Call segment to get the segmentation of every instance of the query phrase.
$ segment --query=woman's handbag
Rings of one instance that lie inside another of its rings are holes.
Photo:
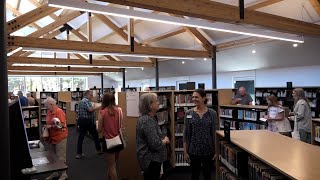
[[[125,138],[123,137],[125,137],[124,132],[125,132],[122,121],[121,122],[122,118],[122,111],[120,107],[119,109],[119,124],[120,130],[119,128],[120,133],[119,135],[113,138],[109,139],[105,139],[106,141],[106,143],[107,149],[111,149],[117,147],[117,146],[121,146],[126,147],[127,142]]]
[[[297,119],[295,115],[294,118],[294,129],[292,133],[291,131],[292,138],[298,140],[300,140],[300,136],[297,125]]]

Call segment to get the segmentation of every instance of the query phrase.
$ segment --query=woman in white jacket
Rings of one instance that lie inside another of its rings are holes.
[[[267,114],[265,118],[268,120],[268,130],[275,132],[280,132],[278,133],[288,136],[292,135],[291,134],[291,126],[289,121],[285,116],[283,107],[278,104],[277,97],[273,96],[275,95],[271,95],[267,97],[268,109],[268,116]]]
[[[293,112],[296,117],[297,125],[297,129],[299,132],[300,136],[300,140],[307,143],[311,144],[311,127],[312,115],[310,106],[305,96],[304,91],[302,88],[295,88],[292,93],[294,100],[295,103]]]

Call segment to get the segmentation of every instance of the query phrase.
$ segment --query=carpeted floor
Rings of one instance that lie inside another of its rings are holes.
[[[103,159],[102,155],[96,155],[95,150],[94,144],[92,140],[86,137],[83,143],[83,152],[86,156],[81,159],[76,159],[75,157],[76,153],[76,149],[78,134],[75,127],[69,127],[69,131],[67,151],[67,156],[68,174],[69,180],[106,180],[106,171],[105,169],[106,165]],[[175,168],[169,175],[165,180],[189,180],[191,176],[190,169]],[[44,179],[51,174],[45,174],[45,175],[34,177],[34,179]]]

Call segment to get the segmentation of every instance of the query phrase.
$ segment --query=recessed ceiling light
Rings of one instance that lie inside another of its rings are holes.
[[[126,70],[125,72],[127,72]]]
[[[252,54],[255,54],[256,52],[256,50],[252,50]]]
[[[141,70],[144,70],[144,67],[142,67]]]
[[[207,61],[207,58],[204,58],[204,61]]]
[[[295,43],[294,45],[293,43],[293,47],[297,47],[299,45]]]
[[[185,64],[185,61],[182,61],[182,64]]]

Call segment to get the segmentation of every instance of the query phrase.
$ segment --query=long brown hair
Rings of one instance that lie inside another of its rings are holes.
[[[115,98],[113,94],[108,92],[109,93],[105,93],[105,95],[103,97],[101,109],[105,109],[106,108],[110,116],[114,116],[115,114],[114,107],[116,107]]]
[[[271,96],[267,96],[267,101],[268,99],[271,103],[272,104],[267,106],[269,107],[274,106],[274,107],[278,107],[279,106],[277,98],[275,95],[269,95]]]
[[[303,89],[301,88],[295,88],[293,91],[297,97],[297,99],[294,99],[294,104],[295,106],[297,102],[301,99],[305,100],[306,104],[310,107],[309,102],[308,104],[309,100],[305,97],[305,93]]]

